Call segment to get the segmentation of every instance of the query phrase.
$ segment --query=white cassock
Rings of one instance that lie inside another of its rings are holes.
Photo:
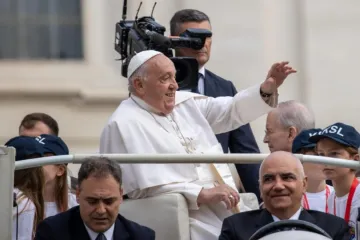
[[[220,133],[229,132],[264,115],[272,109],[260,96],[260,84],[238,93],[233,97],[224,97],[212,98],[188,92],[176,91],[175,106],[171,114],[164,116],[156,115],[148,104],[133,95],[129,98],[123,101],[113,114],[102,132],[100,146],[100,153],[137,153],[141,154],[162,153],[204,153],[223,153],[222,148],[215,135]],[[191,240],[203,239],[210,240],[217,239],[220,233],[223,220],[233,213],[221,202],[214,205],[197,205],[197,197],[202,188],[212,188],[216,179],[210,169],[210,164],[122,164],[124,194],[128,194],[129,198],[143,198],[171,192],[182,194],[188,202],[190,222]],[[226,183],[236,189],[234,182],[227,164],[214,164]]]

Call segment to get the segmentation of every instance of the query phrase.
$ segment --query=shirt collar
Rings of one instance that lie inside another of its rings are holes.
[[[107,231],[103,233],[105,236],[107,240],[111,240],[113,239],[114,227],[115,224],[113,224]],[[93,231],[89,228],[87,227],[85,223],[84,224],[84,225],[89,235],[91,240],[95,240],[99,233],[97,233]]]
[[[291,217],[290,216],[289,220],[298,220],[301,213],[302,208],[300,207],[298,211]],[[281,220],[277,217],[273,215],[272,216],[272,217],[275,223],[276,222]]]
[[[198,72],[202,74],[203,77],[205,77],[205,67],[204,66],[200,68]]]

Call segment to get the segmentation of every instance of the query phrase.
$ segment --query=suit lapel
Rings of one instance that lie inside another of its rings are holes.
[[[72,215],[69,222],[70,236],[72,236],[71,240],[76,240],[80,239],[85,240],[91,240],[83,222],[80,215],[79,207],[75,207],[77,208],[72,209]]]
[[[71,240],[91,240],[89,235],[85,227],[80,215],[79,209],[77,206],[77,209],[73,212],[69,222],[70,236],[72,236]],[[127,240],[131,239],[130,235],[125,226],[118,217],[115,222],[113,237],[114,240]]]
[[[127,240],[131,239],[130,236],[129,232],[127,230],[125,225],[121,221],[119,217],[118,217],[115,222],[114,233],[113,239],[114,238],[116,240]]]
[[[305,210],[302,210],[300,216],[299,215],[299,220],[307,221],[308,222],[312,223],[316,225],[316,220],[312,217],[310,213]]]
[[[270,213],[265,209],[260,213],[260,214],[259,218],[257,222],[257,226],[260,227],[264,226],[274,221]],[[301,220],[316,224],[316,220],[312,217],[310,213],[305,210],[302,210],[299,217],[299,220]]]
[[[274,221],[270,213],[265,209],[262,211],[261,212],[259,218],[256,224],[257,228],[260,228],[268,224],[273,222]]]

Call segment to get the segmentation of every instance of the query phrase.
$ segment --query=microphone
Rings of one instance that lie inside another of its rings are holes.
[[[171,43],[170,39],[161,34],[158,33],[153,31],[147,30],[145,30],[146,35],[149,36],[151,41],[158,45],[164,46],[170,49]]]
[[[177,36],[173,36],[167,37],[154,31],[146,30],[145,29],[145,34],[149,37],[152,42],[160,46],[162,46],[166,48],[191,48],[196,50],[200,50],[202,49],[204,45],[204,41],[201,40],[203,39],[197,38],[193,38]]]
[[[203,49],[204,43],[200,38],[192,38],[177,36],[170,36],[169,38],[172,44],[175,48],[184,47],[191,48],[197,50]]]

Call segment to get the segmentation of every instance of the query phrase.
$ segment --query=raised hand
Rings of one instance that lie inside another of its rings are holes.
[[[276,91],[280,85],[282,85],[287,76],[293,73],[294,73],[298,72],[290,66],[288,66],[289,62],[285,61],[286,62],[281,62],[273,64],[269,71],[265,81],[261,84],[261,88],[262,92],[269,94],[276,92]]]

